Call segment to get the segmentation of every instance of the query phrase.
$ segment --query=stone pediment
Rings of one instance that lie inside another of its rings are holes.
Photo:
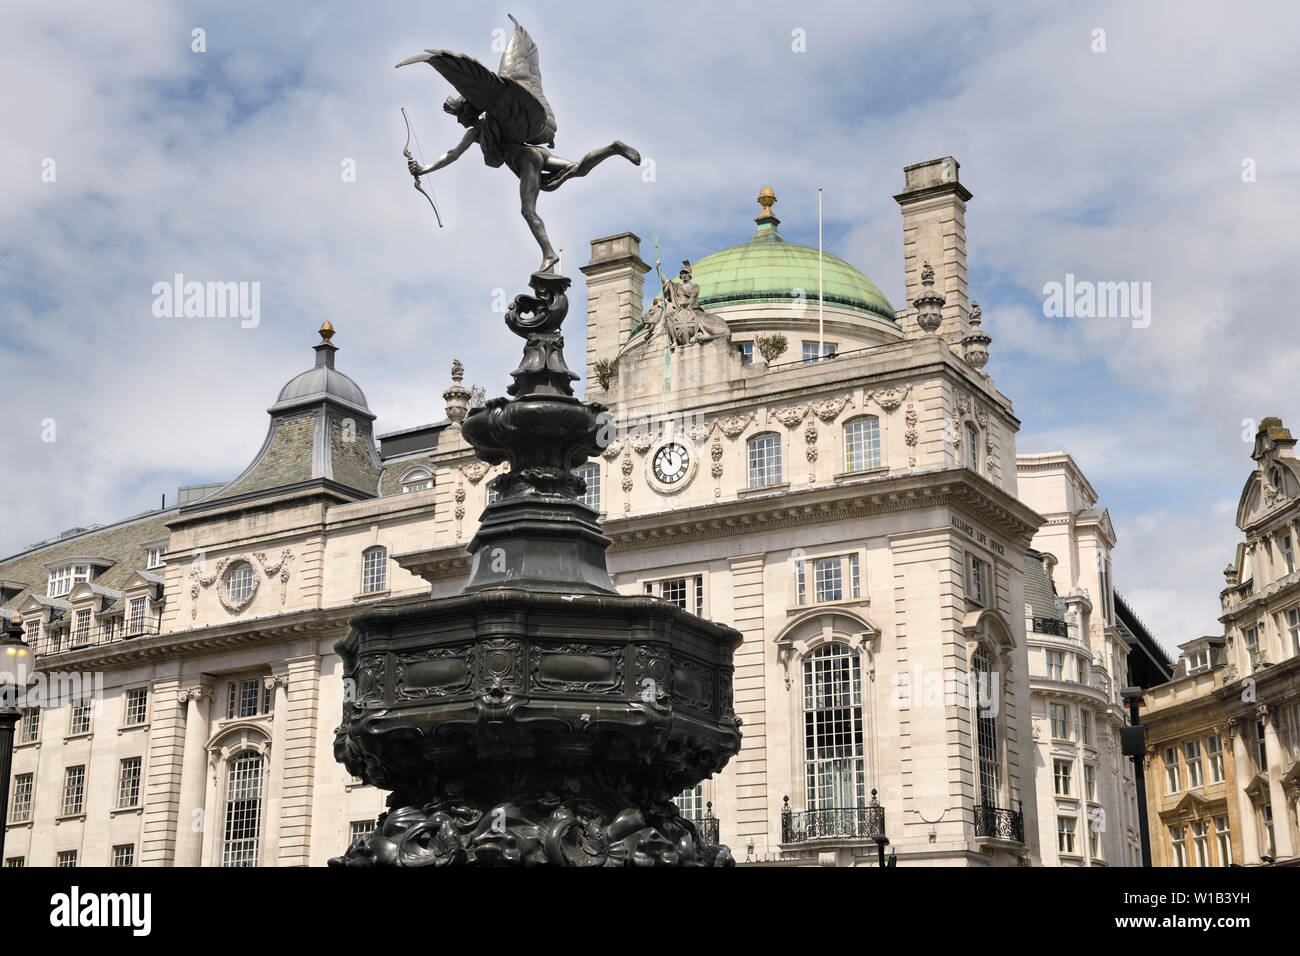
[[[1173,808],[1160,812],[1161,819],[1167,822],[1175,822],[1179,820],[1197,820],[1206,815],[1209,802],[1202,796],[1195,792],[1188,792]]]
[[[1270,801],[1269,781],[1267,773],[1260,772],[1254,777],[1244,790],[1253,802],[1262,805]]]

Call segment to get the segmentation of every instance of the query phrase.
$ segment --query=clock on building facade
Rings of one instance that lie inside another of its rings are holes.
[[[692,455],[686,444],[676,439],[670,439],[661,442],[652,449],[647,461],[647,479],[651,486],[662,493],[669,494],[678,492],[688,485],[693,478],[698,464],[696,456]]]

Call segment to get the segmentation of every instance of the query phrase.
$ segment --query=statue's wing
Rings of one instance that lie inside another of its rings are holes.
[[[517,85],[520,93],[531,97],[541,107],[542,115],[540,126],[533,126],[528,142],[552,145],[556,127],[554,114],[543,92],[538,47],[528,33],[512,15],[508,15],[515,27],[513,34],[503,53],[498,72],[502,78]],[[520,94],[519,99],[523,101],[524,97]],[[537,118],[530,116],[530,121]]]
[[[514,79],[494,73],[474,58],[467,55],[443,50],[428,50],[424,53],[399,62],[398,67],[425,61],[439,72],[465,100],[482,112],[486,112],[498,123],[505,139],[516,142],[553,145],[554,123],[547,105]]]

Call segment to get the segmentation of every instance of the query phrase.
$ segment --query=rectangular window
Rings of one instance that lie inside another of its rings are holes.
[[[1097,799],[1096,774],[1094,766],[1085,764],[1084,769],[1085,791],[1086,799],[1095,802]]]
[[[126,691],[124,714],[124,725],[131,726],[142,724],[147,720],[148,698],[148,688],[133,688]]]
[[[852,420],[844,426],[845,456],[845,469],[850,473],[875,469],[881,467],[881,453],[879,419],[874,416],[866,416]]]
[[[601,472],[598,463],[589,462],[574,472],[586,481],[586,490],[579,500],[584,504],[598,512],[601,510]]]
[[[134,867],[134,854],[135,848],[134,844],[123,844],[113,846],[112,867]]]
[[[989,595],[988,590],[991,583],[988,563],[970,554],[968,563],[967,597],[976,604],[983,607],[989,606]]]
[[[1244,635],[1244,642],[1250,654],[1254,655],[1258,653],[1259,649],[1259,631],[1258,627],[1250,627],[1245,630]]]
[[[1186,859],[1185,828],[1180,825],[1174,825],[1169,828],[1173,853],[1174,866],[1179,867],[1186,867],[1187,863]]]
[[[34,782],[33,773],[15,775],[13,779],[13,793],[11,799],[9,818],[11,823],[20,823],[30,821],[32,813],[33,791]]]
[[[664,580],[661,584],[660,597],[664,600],[684,610],[687,608],[687,583],[685,578]]]
[[[1187,670],[1189,674],[1206,669],[1210,666],[1210,653],[1208,648],[1189,655],[1187,659]]]
[[[1292,651],[1294,655],[1300,656],[1300,608],[1292,608],[1286,612],[1287,626],[1289,635],[1291,639]]]
[[[1224,782],[1224,768],[1221,736],[1216,734],[1206,738],[1206,754],[1209,770],[1209,782],[1213,784]]]
[[[68,594],[76,584],[90,581],[90,565],[71,565],[51,571],[48,578],[47,597],[62,597]]]
[[[814,569],[814,590],[816,602],[838,601],[843,599],[843,584],[841,568],[841,560],[837,558],[817,559]]]
[[[1266,741],[1265,723],[1261,720],[1256,723],[1255,733],[1256,739],[1256,749],[1257,771],[1265,774],[1268,770],[1268,763]]]
[[[79,765],[66,768],[62,815],[82,814],[84,805],[85,775],[85,765]]]
[[[1208,821],[1194,821],[1192,825],[1193,845],[1197,867],[1209,867],[1208,841]]]
[[[1181,791],[1181,780],[1178,759],[1178,749],[1172,745],[1164,750],[1164,760],[1168,794],[1173,794]]]
[[[1200,788],[1204,785],[1200,741],[1189,741],[1184,746],[1184,756],[1187,769],[1188,789]]]
[[[25,864],[25,858],[21,856],[15,857],[7,857],[3,865],[7,868],[22,868]]]
[[[1219,865],[1226,867],[1232,865],[1233,859],[1228,816],[1214,817],[1215,830],[1219,860]]]
[[[78,864],[78,851],[74,849],[75,850],[59,851],[56,858],[56,868],[76,868]]]
[[[1075,834],[1076,822],[1074,817],[1058,817],[1058,852],[1072,855],[1076,852],[1075,841]]]
[[[363,569],[361,589],[362,593],[372,593],[386,590],[387,549],[381,546],[368,548],[363,554]]]
[[[964,429],[965,439],[965,466],[976,473],[980,473],[980,452],[979,431],[972,425],[967,424]]]
[[[120,763],[118,800],[117,805],[118,809],[139,806],[142,758],[138,756],[122,759]]]
[[[831,357],[837,354],[837,344],[828,342],[820,343],[813,341],[803,341],[802,346],[802,361],[806,364],[815,362],[822,358]]]
[[[1082,743],[1087,746],[1093,746],[1094,742],[1094,718],[1091,711],[1085,709],[1081,711],[1081,729]]]
[[[736,343],[736,347],[740,354],[743,364],[753,364],[754,359],[753,354],[754,343],[751,341]]]
[[[241,681],[240,690],[238,716],[243,717],[256,715],[259,710],[259,703],[261,699],[261,681],[256,679]]]
[[[1055,794],[1061,796],[1071,796],[1071,788],[1072,762],[1065,760],[1054,760],[1054,778]]]
[[[1294,573],[1296,569],[1296,564],[1291,535],[1287,534],[1281,537],[1279,543],[1285,568],[1288,575]]]
[[[848,555],[850,582],[850,589],[851,597],[856,599],[861,597],[859,556],[856,552]]]
[[[127,625],[127,636],[133,636],[144,633],[146,612],[147,598],[135,598],[130,601],[129,608],[129,615]]]
[[[21,715],[20,735],[19,739],[21,743],[30,743],[39,739],[40,721],[40,710],[36,707],[22,708]]]
[[[91,729],[91,715],[92,701],[82,701],[73,704],[71,714],[69,730],[69,735],[77,735],[89,733]]]
[[[801,559],[796,559],[795,564],[795,568],[797,599],[797,605],[803,605],[806,603],[806,573],[805,562]]]
[[[1089,818],[1088,823],[1089,845],[1089,852],[1092,859],[1101,859],[1100,837],[1100,833],[1098,825],[1093,819]]]
[[[1052,650],[1046,650],[1046,675],[1048,679],[1059,681],[1064,680],[1064,652]]]
[[[1054,704],[1049,704],[1049,711],[1052,737],[1058,739],[1068,739],[1068,711],[1066,705]]]
[[[165,563],[163,556],[166,550],[162,547],[157,547],[148,549],[147,554],[146,569],[154,569],[163,567]]]
[[[374,831],[376,824],[375,818],[368,818],[368,819],[352,821],[350,824],[350,833],[349,846],[357,840],[368,836]]]
[[[78,609],[75,613],[75,620],[73,632],[73,645],[82,645],[90,641],[90,636],[92,613],[90,609]]]
[[[752,438],[747,442],[748,454],[748,486],[752,488],[769,487],[782,483],[782,471],[781,436],[775,433],[766,433]]]
[[[702,783],[683,791],[677,797],[675,802],[682,817],[698,822],[703,819],[705,810],[703,795],[703,787]]]

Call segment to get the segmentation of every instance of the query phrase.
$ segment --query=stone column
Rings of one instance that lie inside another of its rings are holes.
[[[1270,801],[1274,811],[1274,835],[1276,858],[1280,860],[1293,858],[1296,854],[1291,830],[1287,796],[1282,783],[1284,757],[1276,726],[1276,710],[1262,707],[1258,711],[1265,724],[1265,744],[1268,769]]]
[[[1234,797],[1237,803],[1238,815],[1241,831],[1243,863],[1249,865],[1260,863],[1259,843],[1253,803],[1245,793],[1242,785],[1241,773],[1250,766],[1250,757],[1239,725],[1228,730],[1232,738],[1233,755],[1235,774]]]
[[[194,811],[205,809],[206,777],[208,764],[207,743],[209,734],[212,693],[210,681],[206,678],[178,691],[177,699],[186,709],[184,745],[176,836],[175,866],[200,866],[202,862],[202,850],[205,835],[216,822],[196,815]]]
[[[179,681],[174,676],[153,681],[150,690],[153,701],[143,793],[144,805],[139,863],[143,866],[168,866],[173,864],[180,792],[186,713],[183,699],[178,699]]]
[[[317,653],[284,660],[286,687],[277,693],[277,721],[284,712],[284,744],[279,750],[283,752],[279,801],[278,864],[282,866],[310,866],[312,809],[314,786],[314,764],[316,749],[319,743],[317,721],[321,658]]]
[[[644,277],[651,267],[640,258],[640,238],[631,232],[625,232],[591,241],[591,261],[580,269],[586,277],[588,289],[586,395],[604,401],[600,396],[604,394],[596,380],[594,364],[601,359],[613,360],[635,324],[642,317]]]
[[[266,843],[262,856],[268,865],[278,865],[281,838],[285,759],[286,732],[288,717],[288,704],[287,689],[289,680],[287,666],[280,661],[272,665],[273,675],[264,679],[264,686],[274,692],[269,772],[267,776],[265,825]]]

